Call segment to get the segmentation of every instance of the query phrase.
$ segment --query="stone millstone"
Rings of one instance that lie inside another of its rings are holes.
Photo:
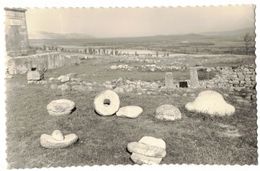
[[[96,112],[100,115],[105,116],[109,116],[115,114],[118,110],[120,106],[120,100],[118,94],[111,90],[105,90],[97,95],[94,100],[94,107]]]
[[[166,155],[166,146],[165,142],[161,139],[156,138],[148,136],[145,136],[137,142],[132,142],[127,145],[127,150],[131,153],[132,153],[131,157],[130,157],[133,162],[137,164],[159,164],[161,161]]]
[[[58,99],[60,100],[55,100],[51,102],[47,105],[47,109],[49,114],[55,116],[67,115],[71,113],[75,107],[75,103],[72,101],[65,99]]]
[[[168,120],[172,121],[174,120],[181,119],[182,116],[180,110],[176,107],[172,105],[168,104],[163,105],[159,106],[156,110],[156,116],[154,116],[158,119],[163,120]]]
[[[40,138],[40,143],[42,147],[49,148],[64,148],[69,146],[76,142],[78,140],[78,136],[75,134],[70,134],[63,136],[61,132],[58,130],[54,130],[56,131],[53,131],[52,135],[42,134]]]
[[[126,107],[122,107],[117,111],[116,115],[122,117],[133,118],[137,118],[143,111],[143,109],[141,107],[137,106],[124,106]]]

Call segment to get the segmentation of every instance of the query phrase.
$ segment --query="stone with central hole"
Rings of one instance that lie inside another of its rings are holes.
[[[119,110],[120,104],[120,100],[118,94],[111,90],[105,90],[97,95],[94,100],[94,107],[97,114],[104,116],[109,116],[114,114]]]

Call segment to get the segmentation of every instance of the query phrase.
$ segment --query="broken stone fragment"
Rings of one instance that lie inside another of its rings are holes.
[[[41,81],[39,80],[43,79],[43,74],[36,70],[32,70],[34,71],[28,71],[27,74],[27,81]]]
[[[117,87],[112,91],[116,91],[114,92],[122,94],[124,93],[124,89],[121,87]]]
[[[149,136],[145,136],[143,137],[138,141],[141,143],[157,147],[161,148],[166,149],[166,144],[164,140],[162,139]]]
[[[168,120],[173,121],[179,119],[181,119],[182,116],[180,110],[176,107],[172,105],[168,104],[163,105],[159,106],[156,110],[156,116],[154,116],[158,119],[163,120]]]
[[[161,161],[166,155],[166,146],[165,142],[161,139],[148,136],[145,136],[137,142],[132,142],[127,145],[127,150],[131,153],[132,153],[131,157],[130,157],[133,162],[137,164],[159,164]]]
[[[66,75],[62,75],[57,78],[61,83],[63,83],[68,82],[70,79],[70,77]]]
[[[149,164],[147,165],[159,164],[162,160],[162,158],[151,157],[147,156],[141,154],[133,153],[130,158],[131,158],[132,161],[137,164]]]
[[[122,117],[133,118],[137,118],[143,111],[143,109],[141,107],[137,106],[124,106],[126,107],[121,107],[116,113],[117,116]]]
[[[76,142],[78,140],[78,136],[75,134],[70,134],[63,136],[63,135],[60,130],[57,130],[53,131],[52,135],[42,134],[40,138],[40,143],[42,147],[49,148],[64,148],[69,146]]]
[[[56,116],[67,115],[71,113],[75,107],[75,103],[73,101],[65,99],[61,99],[57,100],[54,100],[47,105],[47,110],[50,115]]]
[[[145,144],[138,142],[132,142],[127,145],[127,147],[128,151],[132,153],[136,153],[151,157],[154,157],[161,158],[165,157],[166,153],[165,149],[158,147],[150,145]]]

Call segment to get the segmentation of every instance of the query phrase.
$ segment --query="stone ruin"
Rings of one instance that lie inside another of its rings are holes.
[[[29,47],[28,33],[27,32],[26,19],[25,15],[26,9],[16,8],[5,8],[6,18],[5,23],[6,43],[6,47],[7,55],[13,57],[15,56],[26,55],[33,52]]]
[[[32,67],[30,71],[27,72],[27,78],[28,84],[34,83],[38,83],[40,81],[44,78],[44,74],[43,71],[41,71],[37,70],[37,69],[36,67]]]
[[[216,73],[216,75],[213,79],[201,81],[199,85],[204,86],[207,88],[212,88],[216,87],[223,88],[228,88],[232,90],[239,91],[243,89],[247,89],[251,90],[255,89],[256,83],[256,78],[255,65],[239,65],[241,66],[223,67],[216,67],[208,68]]]
[[[173,79],[173,73],[171,72],[166,72],[165,75],[165,86],[168,88],[175,88],[178,87],[174,84]]]
[[[190,87],[194,88],[199,87],[199,82],[197,68],[195,67],[191,67],[190,70]]]
[[[26,14],[25,16],[26,9],[18,8],[5,8],[5,14],[6,19],[5,24],[6,41],[7,61],[7,74],[13,75],[14,74],[23,74],[28,71],[30,72],[32,67],[36,67],[38,71],[57,68],[68,65],[79,64],[82,56],[57,52],[52,52],[36,54],[36,51],[30,47],[26,23]]]
[[[240,91],[244,89],[249,90],[254,90],[256,85],[256,80],[255,65],[239,65],[241,66],[223,67],[191,67],[190,70],[190,80],[185,80],[177,81],[173,80],[173,73],[171,72],[166,72],[165,75],[165,87],[168,88],[183,88],[187,87],[194,88],[221,88],[228,89],[236,91]],[[199,79],[198,69],[199,70],[203,69],[207,72],[211,71],[215,73],[214,77],[202,80]]]

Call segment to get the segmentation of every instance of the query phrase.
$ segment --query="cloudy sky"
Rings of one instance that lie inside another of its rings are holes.
[[[80,8],[70,9],[27,9],[26,16],[29,36],[39,32],[66,33],[82,33],[99,38],[104,37],[125,37],[142,36],[157,35],[180,34],[193,33],[226,31],[240,29],[248,27],[254,27],[254,6],[246,5],[248,6],[206,7],[189,7],[167,8],[132,8],[96,9],[91,8],[89,9]]]

